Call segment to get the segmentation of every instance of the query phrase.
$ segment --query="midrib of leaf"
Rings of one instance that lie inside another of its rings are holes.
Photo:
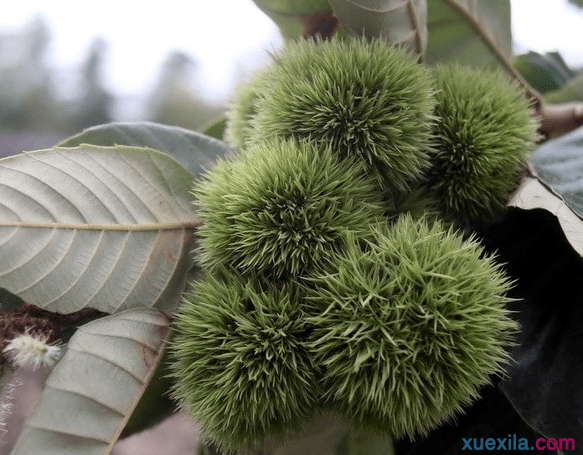
[[[407,4],[413,25],[415,35],[416,51],[419,56],[421,64],[424,60],[424,53],[422,36],[421,31],[421,26],[415,5],[413,4],[413,0],[408,0]]]
[[[491,36],[488,32],[481,24],[477,18],[463,5],[457,0],[442,0],[457,11],[477,33],[488,48],[494,55],[503,67],[517,82],[523,86],[529,97],[538,103],[542,102],[542,96],[533,88],[524,79],[515,69]]]
[[[119,224],[98,224],[76,223],[54,223],[16,222],[0,223],[0,228],[5,227],[40,228],[55,229],[89,230],[108,231],[158,231],[181,230],[193,230],[199,228],[201,221],[190,221],[188,222],[149,223]]]

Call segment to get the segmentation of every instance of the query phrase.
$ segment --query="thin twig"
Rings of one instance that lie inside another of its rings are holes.
[[[571,103],[542,105],[539,113],[541,120],[540,132],[546,136],[549,137],[559,133],[564,133],[575,129],[583,125],[583,102],[573,102]]]

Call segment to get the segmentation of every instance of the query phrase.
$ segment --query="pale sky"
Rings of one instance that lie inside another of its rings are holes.
[[[201,93],[212,100],[224,101],[232,89],[235,78],[268,61],[267,51],[273,51],[283,44],[274,24],[249,0],[168,0],[147,3],[142,0],[103,0],[91,3],[67,0],[18,0],[4,3],[0,17],[0,33],[20,30],[37,15],[42,15],[48,23],[52,37],[48,58],[51,65],[57,68],[76,68],[86,56],[91,42],[97,37],[101,37],[108,43],[105,66],[105,84],[116,95],[139,95],[149,92],[159,76],[161,65],[168,53],[175,49],[185,51],[200,63]],[[583,12],[564,0],[512,0],[514,48],[516,54],[530,49],[540,52],[559,50],[569,65],[583,67]]]

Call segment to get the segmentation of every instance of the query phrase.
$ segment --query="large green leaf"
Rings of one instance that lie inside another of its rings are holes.
[[[513,58],[513,65],[531,86],[542,93],[548,92],[559,88],[577,74],[568,67],[561,56],[558,52],[549,52],[545,54],[541,54],[531,51]]]
[[[26,302],[54,312],[69,313],[85,308],[91,308],[110,313],[134,307],[155,307],[170,312],[177,304],[193,261],[191,252],[198,223],[190,195],[194,176],[171,157],[155,150],[142,148],[84,146],[76,148],[58,148],[22,154],[0,160],[0,286],[17,295]]]
[[[467,65],[496,67],[501,65],[508,70],[512,41],[510,0],[428,0],[428,22],[429,38],[425,60],[429,63],[456,61]]]
[[[536,439],[541,436],[527,425],[516,412],[509,401],[497,387],[487,386],[480,391],[480,398],[452,421],[443,424],[429,432],[426,436],[417,438],[413,441],[402,439],[396,442],[396,454],[401,455],[458,455],[472,452],[466,446],[466,440],[474,451],[474,439],[479,449],[480,440],[485,441],[490,438],[494,440],[496,449],[501,441],[505,445],[498,450],[476,450],[474,453],[484,454],[489,453],[523,453],[513,449],[518,448],[522,438],[528,442],[528,447],[534,446]],[[510,445],[508,439],[511,434]]]
[[[579,360],[583,342],[583,221],[580,215],[583,210],[583,127],[571,133],[546,143],[533,153],[532,164],[542,180],[532,177],[525,177],[509,203],[512,208],[506,217],[486,230],[482,236],[492,249],[496,251],[508,272],[517,281],[511,297],[518,299],[510,305],[521,327],[512,356],[516,362],[510,365],[507,378],[501,383],[501,388],[525,421],[546,437],[583,439],[583,395],[580,385],[583,380],[583,367]],[[570,453],[583,453],[579,450]]]
[[[182,128],[147,122],[116,122],[92,127],[61,142],[58,146],[73,147],[85,144],[108,146],[120,145],[152,148],[168,153],[178,160],[196,176],[200,175],[204,170],[212,166],[218,157],[222,157],[233,151],[227,144],[209,136]]]
[[[583,215],[583,126],[559,138],[546,142],[536,150],[532,157],[532,165],[542,180],[552,187],[579,216]],[[577,224],[569,230],[579,231],[581,246],[573,245],[583,256],[583,236],[582,225]],[[553,213],[558,216],[559,211],[555,209]],[[566,224],[560,219],[562,225]],[[570,233],[566,232],[568,238]]]
[[[124,425],[147,385],[160,359],[170,332],[169,326],[170,320],[164,313],[149,309],[135,309],[99,319],[82,326],[70,340],[66,353],[48,378],[45,389],[38,404],[27,421],[13,455],[104,455],[109,454]]]
[[[563,86],[556,90],[550,92],[545,95],[544,101],[550,103],[565,103],[573,101],[583,101],[583,71],[565,83]]]
[[[19,307],[25,304],[25,302],[17,296],[11,293],[4,289],[0,288],[0,313],[6,312],[10,312]]]
[[[366,37],[380,37],[392,44],[401,45],[413,50],[418,54],[423,54],[427,44],[427,0],[329,0],[334,12],[346,30],[355,35],[361,36],[363,32]]]
[[[332,16],[332,10],[327,0],[253,0],[256,5],[277,24],[284,39],[295,39],[305,36],[310,35],[318,29],[326,35],[327,31],[333,34],[333,30],[326,30],[327,27],[333,26],[337,23]]]
[[[572,438],[577,442],[583,439],[583,365],[580,360],[583,349],[583,263],[580,252],[573,251],[556,215],[544,209],[521,210],[511,208],[505,218],[488,229],[482,236],[497,253],[508,274],[517,281],[509,297],[517,299],[508,306],[521,327],[511,354],[514,361],[509,365],[506,376],[500,385],[502,390],[517,411],[527,423],[546,438]],[[577,450],[565,453],[583,454],[583,447],[577,443]]]

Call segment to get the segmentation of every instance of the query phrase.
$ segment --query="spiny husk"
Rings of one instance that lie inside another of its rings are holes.
[[[492,256],[485,256],[479,243],[472,239],[467,240],[438,223],[429,224],[425,219],[416,220],[405,214],[394,225],[378,224],[372,227],[371,236],[365,239],[349,234],[345,250],[324,270],[307,281],[305,288],[309,323],[314,326],[310,345],[315,363],[323,368],[322,384],[328,404],[358,428],[386,433],[396,438],[423,434],[458,413],[478,395],[480,386],[489,383],[491,374],[503,373],[516,324],[508,317],[506,293],[512,285]]]
[[[250,122],[256,112],[256,102],[260,94],[269,82],[264,76],[267,70],[262,70],[254,74],[246,81],[240,85],[235,92],[233,100],[227,113],[227,121],[225,134],[225,138],[235,149],[242,149],[246,146],[250,139],[252,130]]]
[[[537,136],[537,123],[533,117],[533,111],[524,93],[516,84],[512,84],[502,73],[482,69],[478,70],[458,65],[439,66],[434,70],[437,92],[436,116],[438,120],[435,124],[435,148],[431,156],[432,164],[427,185],[444,215],[462,225],[468,222],[489,220],[504,208],[512,191],[518,184]]]
[[[309,139],[322,147],[330,147],[341,156],[353,156],[363,160],[381,188],[394,194],[407,190],[419,177],[428,164],[427,152],[430,148],[432,116],[434,104],[433,85],[429,71],[414,61],[412,56],[379,40],[368,41],[363,38],[353,38],[345,40],[311,40],[288,43],[283,51],[274,57],[273,64],[265,70],[265,83],[255,103],[255,114],[251,118],[251,140],[261,140],[272,135]]]
[[[329,254],[342,248],[342,233],[347,230],[360,231],[383,215],[385,204],[372,179],[365,174],[362,163],[352,158],[342,160],[329,148],[318,148],[310,143],[276,138],[256,144],[246,150],[239,158],[222,161],[201,180],[195,189],[195,197],[200,208],[198,214],[203,223],[198,233],[201,247],[198,256],[204,267],[228,266],[242,273],[256,272],[277,280],[286,280],[306,273],[327,260]]]
[[[176,321],[175,337],[170,348],[174,360],[172,366],[176,384],[173,395],[180,400],[183,407],[191,411],[206,436],[224,450],[233,451],[248,449],[262,443],[265,438],[281,439],[300,429],[302,425],[312,417],[319,391],[311,356],[307,346],[309,330],[303,312],[297,287],[292,283],[279,286],[263,281],[258,277],[247,279],[229,270],[221,269],[194,284],[193,289],[186,297]]]

